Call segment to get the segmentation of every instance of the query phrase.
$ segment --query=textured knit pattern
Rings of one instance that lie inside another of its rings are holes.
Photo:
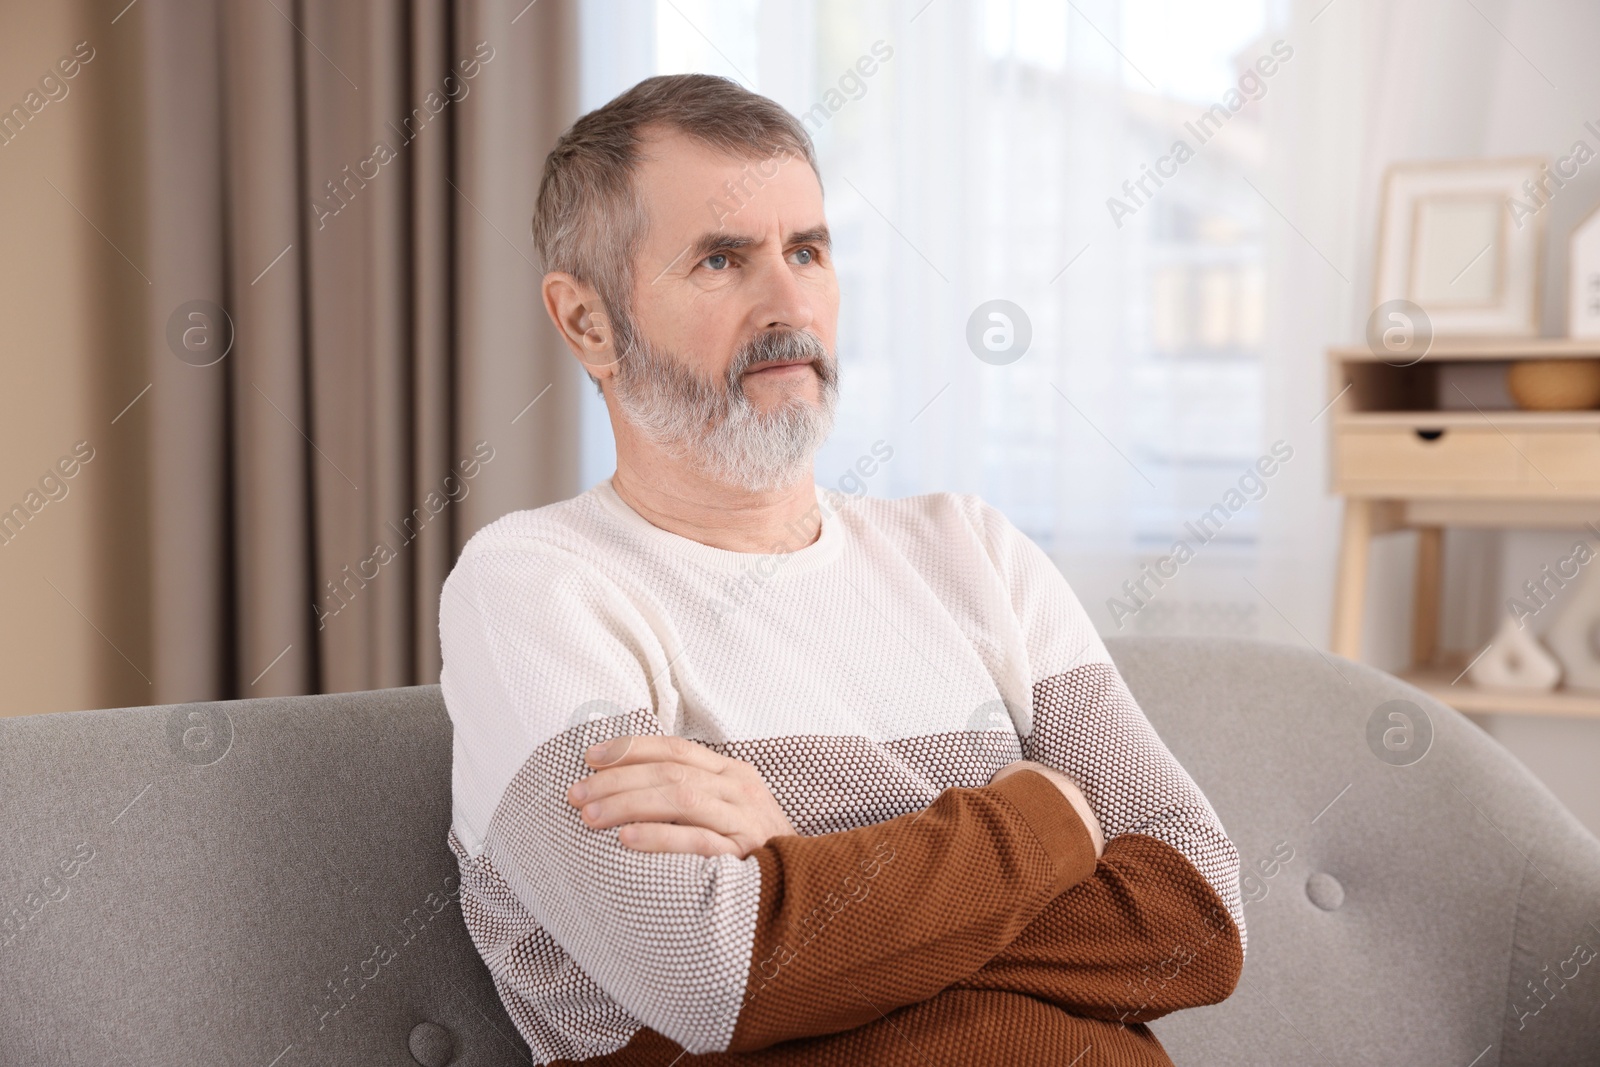
[[[674,1034],[687,1045],[726,1047],[742,996],[760,885],[757,867],[726,857],[710,859],[684,854],[647,855],[620,846],[616,830],[596,831],[583,825],[578,810],[563,799],[568,785],[589,772],[582,755],[589,745],[622,734],[661,734],[660,726],[646,710],[577,725],[538,748],[511,782],[479,856],[463,866],[463,908],[466,922],[522,1032],[535,1034],[547,1054],[574,1057],[612,1050],[629,1038],[640,1022],[621,1009],[548,933],[549,928],[567,931],[567,945],[576,956],[611,963],[599,976],[617,982],[668,975],[672,980],[639,982],[638,1018],[672,1021]],[[617,902],[617,910],[590,908],[595,900]],[[631,946],[625,956],[611,951],[617,943]]]
[[[649,525],[602,483],[571,501],[505,517],[474,536],[447,582],[441,605],[444,697],[455,724],[455,816],[449,840],[463,868],[462,912],[509,1011],[540,1063],[634,1053],[659,1046],[696,1063],[732,1047],[726,1062],[777,1062],[808,1041],[837,1041],[853,1058],[807,1062],[901,1062],[871,1057],[873,1026],[905,1015],[907,1026],[955,1026],[973,997],[1002,997],[1031,1019],[1042,996],[1061,1017],[1044,1027],[1063,1036],[1110,1028],[1137,1059],[1084,1059],[1089,1063],[1165,1062],[1139,1022],[1171,1009],[1226,997],[1244,948],[1235,851],[1203,795],[1148,726],[1059,570],[997,511],[975,497],[939,493],[895,501],[821,494],[822,537],[800,549],[765,556],[716,550]],[[635,852],[582,822],[564,790],[588,772],[582,749],[601,738],[628,733],[678,734],[756,766],[798,832],[743,859]],[[1074,776],[1128,866],[1080,864],[1086,833],[1054,788],[984,786],[997,769],[1025,755]],[[1164,958],[1152,952],[1208,915],[1223,932],[1214,975],[1191,965],[1154,1000],[1140,971]],[[991,958],[1026,987],[1031,959],[1083,949],[1082,996],[1018,995],[982,969]],[[1087,915],[1137,943],[1119,949],[1047,917],[1058,902],[1081,890],[1097,901]],[[869,843],[894,826],[903,830],[879,879],[840,890],[837,873],[870,860]],[[938,887],[939,863],[969,879],[997,871],[1008,890],[964,901],[959,879]],[[1005,949],[1044,922],[1035,956],[1007,963]],[[794,1004],[758,995],[772,970]],[[800,938],[809,946],[786,971],[774,963]],[[850,993],[857,981],[877,982],[867,1004]]]
[[[1120,1026],[1069,1014],[1044,1001],[1004,992],[955,988],[932,1000],[887,1013],[874,1021],[844,1033],[791,1041],[760,1052],[689,1055],[655,1032],[643,1029],[623,1051],[583,1062],[585,1067],[1173,1067],[1172,1061],[1147,1027],[1136,1024]]]
[[[946,788],[982,786],[1000,768],[1023,757],[1015,735],[947,733],[875,743],[864,737],[844,738],[803,735],[709,745],[714,751],[754,765],[800,835],[819,835],[878,823],[901,814],[923,810]],[[875,782],[878,806],[869,813],[846,801],[866,779]]]
[[[1035,687],[1036,728],[1024,746],[1025,758],[1065,771],[1080,785],[1109,841],[1122,834],[1138,833],[1163,841],[1188,860],[1226,901],[1243,943],[1245,933],[1242,904],[1237,890],[1238,854],[1201,791],[1164,746],[1112,665],[1100,662],[1045,679]]]
[[[846,995],[863,1020],[846,1031],[791,1040],[747,1053],[690,1054],[652,1030],[641,1030],[623,1051],[584,1062],[612,1067],[749,1067],[785,1064],[866,1065],[873,1067],[964,1067],[984,1063],[1012,1067],[1171,1067],[1171,1061],[1144,1023],[1179,1008],[1219,1002],[1233,991],[1244,962],[1232,920],[1206,884],[1169,845],[1137,833],[1126,833],[1108,845],[1095,873],[1060,894],[985,965],[936,995],[896,1008],[897,991],[856,972]],[[790,968],[809,965],[825,975],[884,936],[871,928],[842,929],[854,915],[871,909],[869,896],[860,910],[843,901],[834,920],[794,924],[793,952],[763,953],[752,980],[763,985],[751,1000],[779,997],[794,1009],[810,998],[782,984]],[[966,879],[979,900],[996,889],[978,869],[925,879],[943,885]],[[883,877],[907,857],[902,827],[884,825],[884,839],[902,843],[877,877]],[[936,967],[922,950],[904,959],[890,982],[909,982],[906,971]],[[893,906],[909,911],[927,899],[898,899]],[[996,824],[988,830],[1002,836],[1006,828]]]
[[[927,809],[855,831],[817,837],[777,837],[755,853],[762,867],[762,894],[750,985],[730,1052],[767,1051],[791,1040],[852,1030],[880,1019],[888,1011],[929,1000],[1003,951],[1058,895],[1092,875],[1096,865],[1092,841],[1083,823],[1055,787],[1038,774],[1014,774],[986,787],[946,789]]]
[[[1161,842],[1140,834],[1124,834],[1109,843],[1094,877],[1078,883],[1052,900],[1021,934],[971,976],[951,987],[1027,994],[1073,1013],[1123,1025],[1147,1022],[1180,1008],[1223,1000],[1233,989],[1244,961],[1238,926],[1202,881],[1194,878],[1183,856]]]

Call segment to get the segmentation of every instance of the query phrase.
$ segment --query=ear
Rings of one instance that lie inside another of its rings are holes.
[[[567,272],[553,271],[544,275],[541,287],[543,301],[547,312],[569,349],[589,374],[602,379],[610,376],[619,356],[608,317],[595,289]]]

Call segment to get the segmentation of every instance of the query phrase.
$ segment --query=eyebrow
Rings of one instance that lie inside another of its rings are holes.
[[[757,239],[749,235],[717,230],[704,233],[692,242],[687,250],[688,262],[695,264],[710,254],[721,251],[733,251],[760,243]],[[831,238],[826,224],[802,230],[791,232],[785,242],[785,247],[807,244],[815,244],[831,251]]]

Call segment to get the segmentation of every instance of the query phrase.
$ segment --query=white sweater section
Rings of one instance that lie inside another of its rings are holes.
[[[849,496],[818,488],[823,525],[818,540],[794,552],[769,555],[720,549],[659,529],[620,500],[607,479],[572,500],[506,515],[481,529],[469,542],[446,583],[441,603],[442,686],[456,729],[454,830],[470,852],[476,852],[505,788],[536,747],[582,720],[649,706],[666,732],[712,743],[796,735],[866,736],[881,741],[922,734],[973,729],[974,715],[992,727],[993,701],[1004,700],[1007,725],[1023,738],[1030,733],[1032,684],[1086,662],[1111,662],[1089,619],[1052,563],[999,512],[974,495],[936,493],[896,500]],[[507,736],[506,722],[457,714],[474,685],[463,675],[458,639],[470,635],[489,638],[516,699],[516,736]],[[996,569],[997,556],[1015,570],[1010,576]],[[1020,615],[1038,623],[1025,632]]]

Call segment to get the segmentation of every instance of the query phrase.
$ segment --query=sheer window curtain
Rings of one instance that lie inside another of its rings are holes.
[[[937,490],[980,493],[1055,557],[1102,632],[1202,632],[1293,636],[1271,605],[1282,598],[1260,569],[1270,554],[1304,547],[1298,530],[1263,543],[1272,507],[1324,479],[1307,410],[1293,434],[1270,421],[1272,372],[1263,356],[1269,327],[1268,239],[1277,216],[1262,196],[1269,154],[1266,106],[1297,71],[1292,57],[1202,145],[1183,123],[1198,121],[1282,35],[1279,13],[1254,0],[1205,7],[1144,0],[849,3],[845,1],[640,0],[584,7],[585,109],[650,74],[697,70],[725,75],[776,99],[805,121],[817,144],[842,288],[839,352],[844,372],[838,422],[815,467],[818,483],[890,498]],[[1028,350],[1013,362],[983,361],[966,340],[974,311],[995,299],[1017,305],[1010,327],[1032,332]],[[1228,494],[1279,436],[1295,454],[1254,498],[1194,534],[1185,528]],[[615,462],[603,405],[586,396],[584,481],[606,477]],[[1182,136],[1197,150],[1164,185],[1127,192]],[[1182,539],[1195,551],[1160,585],[1143,576]],[[876,447],[893,455],[865,477],[857,464]],[[1322,619],[1295,615],[1295,627],[1316,630]],[[1110,197],[1132,209],[1114,216]]]

